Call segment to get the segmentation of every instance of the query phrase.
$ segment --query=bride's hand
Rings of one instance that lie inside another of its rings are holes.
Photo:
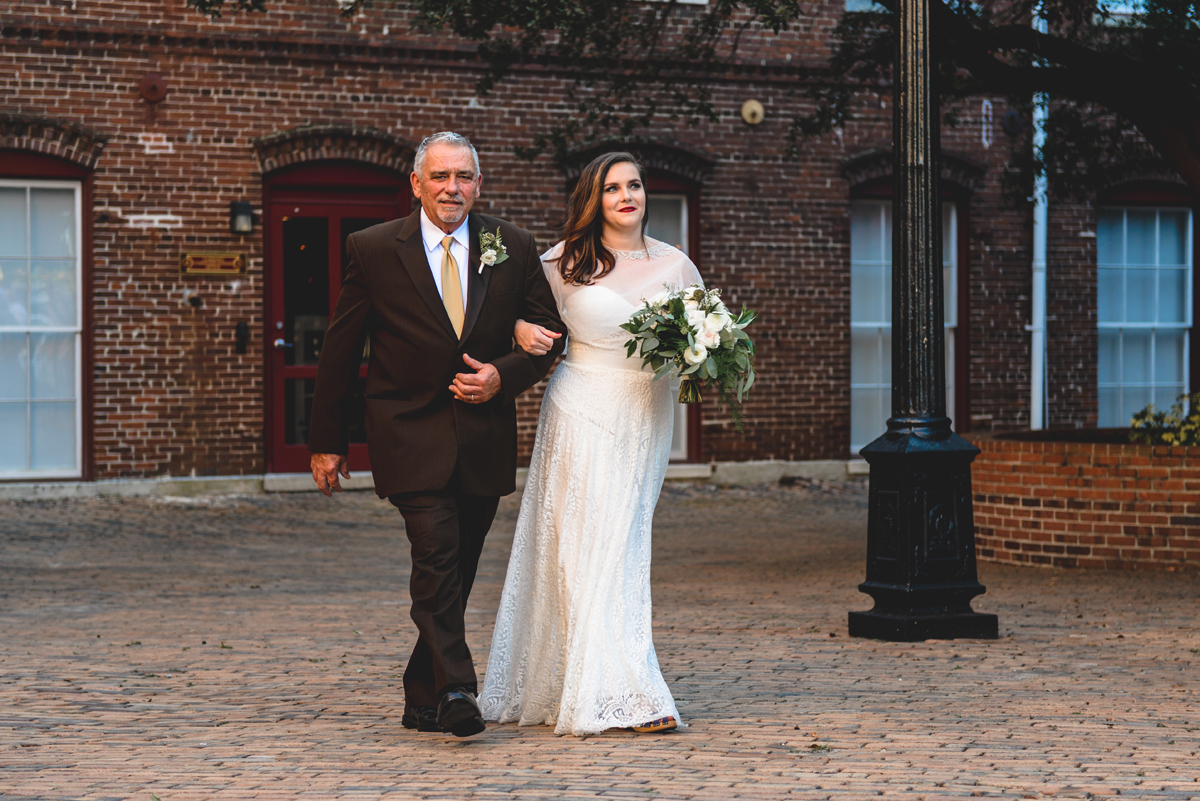
[[[540,356],[548,353],[556,340],[563,335],[538,325],[518,319],[514,328],[513,336],[518,346],[531,355]]]

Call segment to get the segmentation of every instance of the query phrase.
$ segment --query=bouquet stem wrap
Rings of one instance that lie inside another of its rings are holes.
[[[699,403],[703,400],[700,384],[696,379],[684,378],[681,383],[678,402],[686,404]]]

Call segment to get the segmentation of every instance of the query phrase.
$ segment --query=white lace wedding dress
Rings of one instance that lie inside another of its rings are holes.
[[[524,491],[480,703],[486,720],[553,725],[556,734],[591,734],[680,714],[663,679],[652,640],[650,574],[652,517],[668,463],[672,432],[673,397],[668,382],[642,370],[640,357],[626,358],[627,332],[619,328],[642,303],[665,287],[701,283],[693,262],[672,246],[649,240],[647,251],[619,252],[614,270],[589,286],[565,285],[553,260],[561,250],[561,242],[543,256],[543,264],[568,331],[566,357],[553,374],[544,397],[527,483]]]

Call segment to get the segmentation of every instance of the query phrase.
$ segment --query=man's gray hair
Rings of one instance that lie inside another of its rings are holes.
[[[437,144],[445,144],[468,149],[473,157],[476,173],[480,174],[480,167],[479,158],[476,150],[468,138],[455,132],[444,131],[432,134],[424,139],[417,148],[414,158],[413,169],[419,177],[423,177],[423,171],[427,151],[430,146]]]

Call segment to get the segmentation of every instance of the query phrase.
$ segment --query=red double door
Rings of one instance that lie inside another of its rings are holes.
[[[406,175],[350,164],[330,162],[284,170],[268,178],[264,195],[264,269],[267,294],[266,335],[266,428],[268,473],[309,472],[309,452],[306,448],[317,365],[324,339],[340,290],[346,258],[345,241],[352,232],[408,214],[411,204],[411,193]],[[350,415],[350,470],[370,470],[365,441],[363,392],[369,345],[365,347]]]

